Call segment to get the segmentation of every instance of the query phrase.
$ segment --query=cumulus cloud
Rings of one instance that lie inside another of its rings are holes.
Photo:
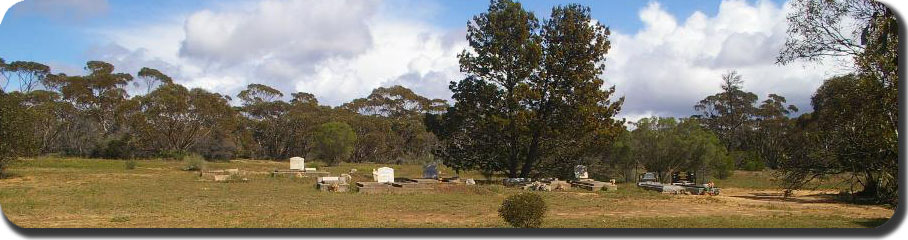
[[[14,6],[15,11],[10,11],[10,13],[19,14],[26,16],[30,15],[34,15],[62,21],[82,20],[102,14],[106,13],[109,9],[108,0],[28,0],[19,3]]]
[[[301,91],[314,93],[322,103],[337,105],[368,94],[374,88],[392,85],[403,85],[427,97],[449,99],[451,94],[447,89],[448,82],[460,77],[456,55],[466,45],[463,39],[463,29],[440,29],[411,17],[401,17],[394,12],[406,9],[384,9],[379,1],[327,1],[307,0],[279,1],[266,0],[237,7],[200,11],[188,15],[185,20],[129,29],[105,29],[97,32],[131,53],[111,46],[97,48],[91,55],[127,66],[122,69],[133,70],[130,66],[166,62],[172,66],[162,66],[162,71],[175,77],[176,82],[192,87],[199,87],[233,95],[250,83],[263,83],[279,89],[286,94]]]
[[[144,65],[158,66],[182,84],[233,95],[250,83],[261,83],[273,86],[287,94],[300,91],[314,93],[322,103],[337,105],[369,94],[372,89],[383,86],[403,85],[426,97],[450,99],[449,82],[461,79],[456,55],[467,47],[464,37],[465,29],[443,29],[421,20],[427,13],[397,14],[408,9],[388,7],[384,2],[362,1],[327,1],[305,0],[283,1],[264,0],[259,2],[245,2],[238,7],[203,10],[176,20],[145,27],[99,31],[118,47],[99,47],[94,54],[116,63],[131,72]],[[692,106],[698,101],[719,91],[720,75],[730,70],[736,70],[744,76],[746,89],[763,97],[772,92],[788,97],[789,102],[809,111],[809,97],[825,78],[848,70],[835,63],[776,65],[774,59],[787,37],[786,6],[767,1],[749,2],[738,0],[726,0],[721,3],[718,12],[712,17],[697,11],[688,16],[674,16],[655,1],[638,12],[644,27],[633,33],[613,32],[604,75],[607,85],[615,85],[619,95],[627,97],[620,116],[633,120],[652,115],[686,117],[694,113]]]
[[[644,27],[636,33],[625,33],[617,32],[612,35],[612,49],[607,57],[605,78],[608,83],[615,85],[619,95],[627,96],[621,115],[631,120],[653,115],[664,116],[687,117],[694,113],[692,106],[705,97],[718,92],[722,74],[730,70],[737,70],[745,80],[745,90],[751,91],[763,98],[770,93],[780,94],[788,98],[789,102],[809,111],[809,97],[824,79],[846,70],[829,61],[817,64],[806,64],[802,63],[783,66],[775,64],[775,58],[785,42],[787,26],[786,17],[789,10],[786,6],[767,1],[759,1],[753,4],[737,0],[726,0],[721,3],[716,16],[709,16],[697,11],[681,21],[656,2],[652,2],[638,13]]]

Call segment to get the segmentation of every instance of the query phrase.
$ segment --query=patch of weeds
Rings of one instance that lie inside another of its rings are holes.
[[[116,216],[112,218],[111,217],[110,222],[116,222],[120,223],[122,222],[126,222],[130,221],[130,218],[127,216]]]
[[[133,159],[129,159],[125,161],[125,168],[128,170],[132,170],[136,168],[137,166],[137,161]]]
[[[200,155],[196,154],[193,154],[185,158],[186,166],[182,169],[185,171],[200,171],[204,168],[205,162],[204,158]]]

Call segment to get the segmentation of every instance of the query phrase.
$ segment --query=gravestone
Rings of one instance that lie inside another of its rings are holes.
[[[583,165],[576,165],[574,169],[575,178],[580,179],[587,179],[589,178],[587,170],[587,167]]]
[[[318,177],[317,180],[317,182],[322,183],[331,183],[340,182],[342,181],[340,177]]]
[[[322,191],[333,192],[347,192],[349,188],[349,184],[347,182],[348,178],[344,176],[338,177],[317,177],[317,188]]]
[[[423,173],[423,178],[432,179],[437,179],[439,176],[437,166],[435,163],[431,163],[424,166]]]
[[[394,169],[392,168],[387,167],[383,167],[376,170],[373,170],[373,177],[375,181],[375,182],[384,183],[393,183],[394,181]]]
[[[642,174],[640,178],[640,182],[658,182],[658,179],[655,173],[651,172],[647,172],[643,174]]]
[[[294,157],[290,158],[290,169],[293,170],[299,170],[303,171],[305,170],[305,166],[304,162],[305,162],[304,158],[300,157]]]

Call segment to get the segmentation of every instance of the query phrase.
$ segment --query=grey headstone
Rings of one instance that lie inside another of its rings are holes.
[[[424,166],[423,173],[423,178],[433,179],[437,179],[439,176],[437,166],[435,163],[431,163]]]

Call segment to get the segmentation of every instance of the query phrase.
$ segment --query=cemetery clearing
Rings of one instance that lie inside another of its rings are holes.
[[[500,180],[489,184],[447,186],[423,193],[391,194],[369,194],[324,192],[316,188],[316,177],[272,176],[274,169],[288,169],[288,161],[235,160],[228,162],[207,162],[206,169],[240,169],[247,181],[217,182],[200,178],[199,172],[183,171],[184,163],[179,161],[139,160],[135,170],[124,169],[124,161],[68,158],[37,158],[16,162],[10,168],[13,178],[0,180],[0,207],[9,221],[21,227],[179,227],[242,227],[316,228],[359,227],[510,227],[497,216],[497,209],[504,197],[527,190],[502,186]],[[879,226],[894,214],[893,209],[878,205],[857,205],[836,201],[837,185],[823,185],[817,190],[796,192],[793,198],[783,200],[781,190],[773,188],[767,172],[738,172],[728,179],[715,182],[723,189],[720,196],[668,195],[636,188],[634,183],[619,183],[616,191],[591,191],[574,188],[562,191],[538,192],[550,207],[542,227],[647,228],[651,227],[746,228],[750,227],[835,228],[862,228]],[[342,163],[333,167],[314,164],[318,171],[330,172],[334,176],[350,172],[354,182],[370,182],[373,169],[392,167],[396,177],[419,178],[423,172],[422,165],[398,165]],[[461,173],[462,178],[484,179],[478,172]],[[441,175],[450,176],[454,171],[439,165]]]

